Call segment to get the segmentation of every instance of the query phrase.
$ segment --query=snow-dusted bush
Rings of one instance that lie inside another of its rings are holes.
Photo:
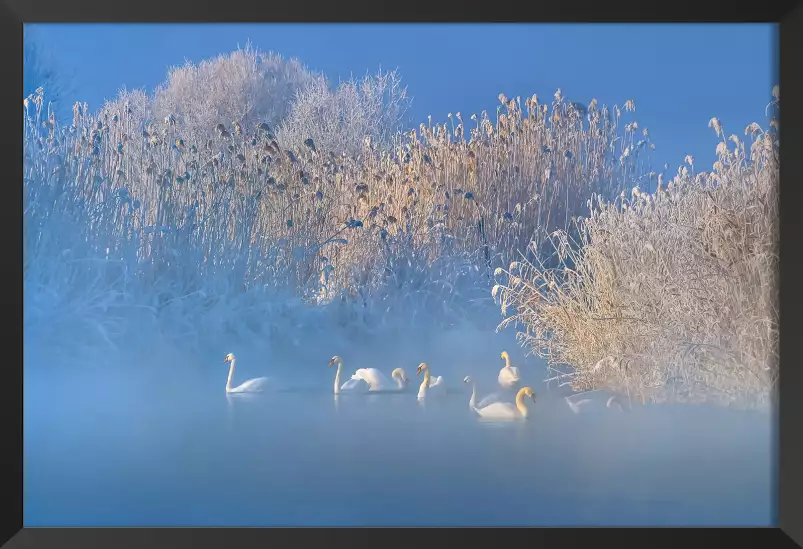
[[[321,81],[322,77],[311,72],[296,59],[286,59],[273,52],[263,53],[248,45],[231,53],[203,61],[197,65],[187,62],[184,66],[171,68],[166,81],[154,92],[152,109],[154,118],[163,119],[172,116],[181,124],[184,139],[199,140],[214,133],[217,124],[223,124],[230,130],[235,122],[252,132],[255,125],[264,122],[274,126],[285,118],[296,95],[312,84]]]
[[[492,290],[508,316],[503,324],[519,323],[521,343],[546,359],[558,378],[578,390],[610,389],[638,400],[714,401],[741,406],[765,406],[777,386],[779,322],[778,270],[779,89],[773,89],[775,116],[766,129],[753,122],[743,131],[747,138],[727,134],[716,117],[709,122],[720,140],[716,148],[717,159],[711,172],[697,171],[691,156],[665,187],[661,178],[655,193],[646,193],[635,187],[612,200],[600,197],[592,202],[590,216],[577,221],[577,240],[561,229],[551,234],[558,267],[524,259],[498,270],[499,285]]]
[[[289,112],[278,133],[280,142],[291,147],[300,148],[304,141],[311,138],[317,147],[322,150],[357,156],[361,152],[367,137],[376,146],[382,149],[388,148],[407,122],[407,111],[411,101],[406,88],[401,85],[401,78],[397,71],[381,72],[367,76],[360,80],[352,79],[333,87],[321,78],[299,92]]]
[[[394,135],[409,102],[396,72],[351,81],[331,90],[317,77],[298,95],[285,124],[276,129],[217,121],[207,132],[177,107],[159,112],[157,102],[143,91],[124,91],[95,114],[77,103],[69,125],[50,117],[40,93],[27,99],[29,122],[25,130],[26,334],[40,333],[52,345],[52,318],[72,319],[67,324],[92,328],[79,330],[117,341],[151,325],[161,336],[198,348],[217,338],[286,342],[304,321],[286,320],[280,304],[293,302],[292,311],[315,311],[319,328],[326,323],[364,332],[450,324],[487,312],[490,272],[522,251],[533,235],[565,226],[591,193],[618,190],[642,171],[649,138],[637,136],[635,122],[621,129],[620,112],[591,104],[586,111],[566,103],[559,92],[550,107],[533,98],[509,100],[502,95],[496,123],[485,113],[471,118],[468,131],[459,112],[448,123]],[[199,84],[223,89],[210,67],[237,66],[225,63],[204,65],[210,72]],[[130,314],[143,319],[125,329],[122,320]],[[258,55],[248,50],[229,57],[254,60]],[[255,112],[247,107],[229,106],[239,113]]]

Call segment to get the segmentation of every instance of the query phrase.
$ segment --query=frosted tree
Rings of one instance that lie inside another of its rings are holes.
[[[247,44],[245,48],[204,61],[197,65],[188,62],[183,66],[171,68],[165,82],[156,89],[152,103],[153,116],[158,120],[173,116],[181,127],[185,138],[198,141],[213,132],[218,124],[223,124],[230,132],[237,123],[242,128],[253,128],[256,124],[265,123],[274,126],[284,119],[295,96],[300,92],[320,79],[295,59],[286,60],[280,55],[271,52],[263,53]]]
[[[332,89],[323,79],[316,80],[312,85],[299,92],[286,119],[279,129],[280,142],[297,149],[308,139],[312,139],[318,149],[358,156],[367,137],[380,148],[388,146],[407,121],[407,113],[411,100],[401,82],[401,78],[397,71],[380,72],[373,75],[368,75],[360,80],[352,79],[341,83]]]

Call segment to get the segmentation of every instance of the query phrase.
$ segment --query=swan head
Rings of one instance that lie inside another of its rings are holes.
[[[235,355],[232,353],[228,353],[225,357],[223,363],[227,363],[231,362],[235,360]]]
[[[426,363],[422,362],[418,367],[416,373],[416,375],[418,375],[423,371],[428,369],[428,365]]]
[[[409,381],[406,375],[406,374],[402,368],[397,368],[392,371],[391,376],[391,377],[400,379],[402,383],[406,385]]]
[[[330,367],[338,363],[342,362],[340,357],[336,355],[332,357],[328,364],[329,368]]]
[[[464,383],[470,383],[472,380],[471,376],[466,376],[463,380]]]
[[[509,360],[509,355],[507,351],[502,351],[501,356],[500,354],[501,359],[508,360]]]
[[[536,401],[536,397],[534,391],[529,387],[523,387],[520,392],[521,395],[528,397],[534,402]]]

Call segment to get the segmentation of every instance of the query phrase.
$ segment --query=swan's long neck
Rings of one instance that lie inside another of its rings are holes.
[[[430,378],[431,376],[428,368],[424,368],[424,377],[421,386],[421,390],[422,392],[429,388],[430,384]]]
[[[525,390],[521,389],[517,394],[515,401],[516,402],[516,406],[519,411],[524,418],[528,418],[528,410],[526,405],[524,402],[525,394]]]
[[[335,378],[334,383],[334,394],[340,394],[340,384],[342,365],[342,361],[338,360],[337,363],[337,369]]]
[[[476,384],[472,379],[472,392],[470,400],[469,405],[472,408],[476,408]]]
[[[429,387],[430,381],[430,373],[428,367],[423,368],[424,378],[420,386],[419,393],[418,392],[419,399],[425,395],[426,391]]]
[[[404,389],[405,387],[402,374],[396,371],[394,371],[392,375],[393,380],[396,382],[398,390],[399,389]]]
[[[226,391],[228,392],[231,388],[231,384],[233,376],[235,369],[235,359],[230,360],[230,367],[226,385]]]
[[[505,368],[510,371],[512,372],[509,356],[507,355],[504,356],[505,362]]]

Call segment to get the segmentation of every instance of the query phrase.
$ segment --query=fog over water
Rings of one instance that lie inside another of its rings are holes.
[[[227,342],[225,336],[191,352],[174,345],[134,340],[114,353],[90,353],[78,363],[38,342],[26,342],[25,385],[25,526],[519,525],[768,525],[774,522],[772,420],[770,414],[691,405],[634,406],[623,411],[605,407],[607,396],[597,392],[578,415],[565,403],[566,389],[546,388],[544,362],[522,354],[511,334],[463,328],[448,332],[399,333],[370,342],[322,335],[278,345]],[[468,374],[476,380],[479,398],[498,389],[501,350],[508,350],[523,379],[538,395],[529,420],[504,423],[481,422],[469,407],[470,387],[461,381]],[[344,380],[360,367],[376,367],[389,377],[392,369],[403,366],[410,381],[407,391],[397,394],[333,394],[334,369],[326,366],[334,354],[342,356]],[[234,384],[256,376],[269,376],[272,388],[261,395],[227,395],[224,390],[229,366],[222,361],[228,351],[238,355]],[[454,393],[417,400],[416,366],[426,360],[435,376],[442,375]]]

